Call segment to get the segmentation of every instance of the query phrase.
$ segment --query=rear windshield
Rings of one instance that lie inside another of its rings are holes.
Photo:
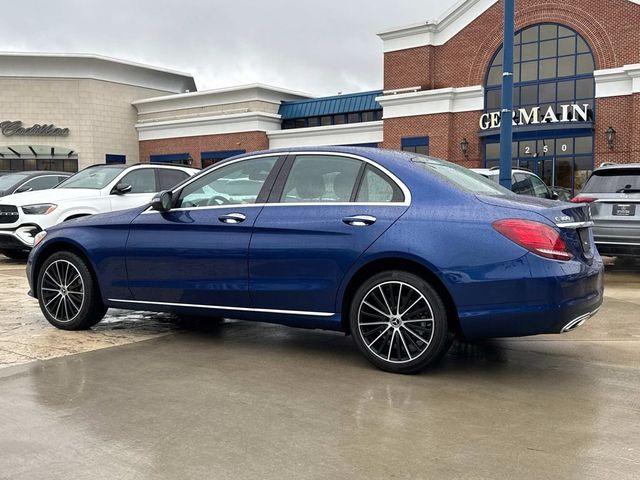
[[[582,193],[640,193],[640,168],[629,168],[627,169],[606,169],[594,172],[583,189]]]
[[[501,186],[497,183],[481,175],[461,166],[442,160],[420,155],[415,155],[410,159],[415,163],[435,174],[459,188],[473,194],[504,196],[510,196],[514,195],[511,191]]]

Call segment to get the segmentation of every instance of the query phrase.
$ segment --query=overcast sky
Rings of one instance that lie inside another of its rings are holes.
[[[319,1],[291,0],[171,0],[23,0],[16,2],[3,1],[0,51],[95,53],[193,73],[199,90],[258,82],[324,95],[382,88],[382,42],[375,34],[382,30],[437,18],[455,0],[323,0]]]

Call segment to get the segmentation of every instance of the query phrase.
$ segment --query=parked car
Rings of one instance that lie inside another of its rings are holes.
[[[360,148],[337,147],[269,151],[240,156],[215,165],[175,188],[157,195],[150,205],[112,214],[95,215],[39,232],[27,266],[31,294],[38,299],[44,316],[53,326],[68,330],[87,329],[100,321],[109,307],[217,317],[228,317],[347,332],[352,334],[358,348],[375,366],[393,372],[417,372],[445,354],[455,333],[470,337],[518,336],[567,332],[582,324],[598,310],[603,296],[603,264],[593,244],[588,207],[519,196],[460,166],[413,153]]]
[[[558,199],[558,194],[554,193],[545,183],[542,179],[530,171],[521,169],[512,169],[512,191],[517,194],[522,195],[555,200]],[[499,169],[494,168],[490,169],[483,168],[473,169],[471,170],[499,184]]]
[[[87,168],[70,177],[53,189],[13,194],[0,198],[0,252],[11,258],[25,258],[33,245],[35,235],[45,229],[65,221],[93,214],[136,207],[148,204],[156,192],[171,188],[199,171],[191,168],[167,165],[140,164],[135,166],[117,165],[98,165]]]
[[[73,174],[66,172],[44,171],[26,171],[22,172],[13,172],[0,175],[0,197],[12,194],[32,191],[36,191],[53,188]]]
[[[570,201],[577,203],[588,203],[595,223],[594,232],[595,242],[601,254],[621,257],[640,256],[640,163],[621,165],[609,164],[595,170],[586,183],[581,193]]]

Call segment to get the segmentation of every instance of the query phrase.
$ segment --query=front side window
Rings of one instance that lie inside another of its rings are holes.
[[[251,204],[255,203],[267,179],[277,160],[277,156],[266,158],[248,159],[220,167],[204,175],[184,187],[178,199],[176,207],[181,208],[193,208],[210,206]]]
[[[344,202],[350,202],[363,162],[357,159],[335,156],[309,155],[296,157],[286,182],[280,201],[284,203],[306,203],[325,202],[329,203]]]
[[[521,173],[516,173],[513,177],[515,181],[511,189],[516,193],[520,195],[531,196],[535,196],[534,187],[532,181],[531,182],[532,177]]]
[[[53,188],[59,183],[59,176],[43,176],[28,181],[23,184],[18,190],[24,191],[28,191],[29,188],[31,191],[35,191]]]
[[[128,185],[132,187],[129,193],[153,193],[157,191],[155,175],[155,169],[149,168],[135,170],[125,175],[118,183]]]
[[[529,175],[533,188],[534,192],[534,196],[541,198],[549,198],[549,191],[547,187],[543,181],[534,175]]]

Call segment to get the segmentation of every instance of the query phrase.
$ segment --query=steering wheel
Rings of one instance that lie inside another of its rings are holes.
[[[225,197],[219,196],[215,196],[211,198],[207,201],[207,206],[214,206],[230,204],[231,202],[227,199]]]

